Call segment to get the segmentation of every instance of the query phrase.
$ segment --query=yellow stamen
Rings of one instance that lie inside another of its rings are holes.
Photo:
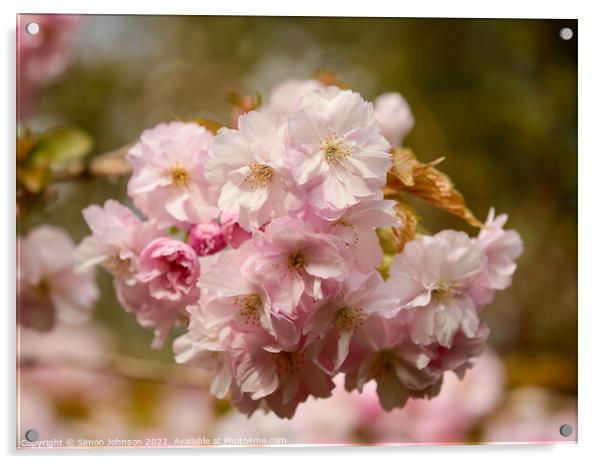
[[[104,262],[104,266],[109,272],[115,276],[125,277],[130,276],[134,274],[134,270],[130,260],[128,259],[123,259],[117,255],[115,256],[111,256]]]
[[[259,324],[261,315],[260,310],[262,307],[262,301],[259,295],[255,294],[250,294],[240,298],[235,298],[235,304],[242,306],[239,314],[244,320],[247,325],[252,325],[256,326]]]
[[[264,188],[268,186],[271,182],[273,174],[273,170],[270,166],[262,164],[253,163],[248,166],[250,170],[250,174],[246,177],[245,181],[251,184],[255,188],[259,187]]]
[[[332,135],[325,138],[321,143],[321,151],[324,157],[328,163],[339,163],[344,158],[350,155],[350,151],[344,146],[344,142],[343,138]]]
[[[170,173],[172,180],[174,186],[179,188],[182,187],[188,187],[189,179],[189,174],[184,168],[179,165],[175,165],[171,170]]]
[[[458,290],[457,285],[449,282],[442,281],[437,283],[436,287],[431,290],[431,294],[432,298],[439,302],[444,302],[448,300],[457,294]]]
[[[362,314],[362,308],[356,307],[355,308],[341,307],[337,312],[335,316],[335,324],[339,331],[344,332],[353,332],[363,323],[365,319]]]

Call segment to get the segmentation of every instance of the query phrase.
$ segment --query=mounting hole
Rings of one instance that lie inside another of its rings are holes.
[[[562,424],[559,430],[561,436],[565,437],[569,437],[573,432],[573,428],[571,425],[567,424]]]
[[[26,431],[25,436],[26,440],[27,440],[30,442],[35,442],[37,441],[39,437],[39,433],[34,429],[30,429]]]
[[[40,27],[38,23],[35,22],[31,22],[27,24],[25,28],[27,33],[31,35],[36,35],[39,33],[40,29]]]
[[[565,27],[560,30],[559,34],[561,38],[562,39],[567,41],[573,38],[573,31],[571,28]]]

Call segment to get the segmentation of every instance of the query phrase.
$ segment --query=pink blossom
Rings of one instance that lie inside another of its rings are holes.
[[[60,228],[44,225],[30,231],[26,237],[17,239],[17,285],[18,323],[44,331],[51,329],[56,321],[71,324],[80,324],[88,320],[99,296],[99,292],[95,282],[95,272],[91,269],[80,272],[75,271],[76,248],[68,234]]]
[[[514,230],[504,231],[503,227],[509,217],[505,214],[495,217],[495,210],[491,208],[484,226],[477,238],[472,241],[483,250],[487,257],[487,263],[483,273],[473,284],[471,289],[473,296],[479,305],[489,304],[493,298],[495,291],[507,289],[511,284],[513,275],[517,266],[515,261],[523,253],[523,244],[520,235]]]
[[[391,164],[391,158],[388,152],[391,147],[381,134],[375,118],[372,105],[364,101],[359,94],[349,91],[343,91],[335,87],[329,87],[321,91],[312,92],[303,99],[299,111],[292,116],[288,124],[287,138],[290,149],[289,162],[295,180],[307,194],[309,203],[319,210],[339,210],[355,204],[360,200],[373,197],[382,198],[381,188],[384,184],[386,173]]]
[[[182,324],[187,321],[186,302],[167,300],[164,299],[160,300],[153,297],[147,283],[138,282],[131,284],[120,278],[115,278],[113,282],[117,298],[119,302],[126,311],[134,314],[139,325],[147,329],[152,329],[154,333],[154,337],[151,346],[154,349],[160,349],[163,345],[173,326]],[[191,297],[196,297],[195,292],[191,292]]]
[[[474,336],[468,337],[461,331],[457,332],[450,347],[434,344],[429,347],[431,354],[430,368],[442,371],[451,371],[455,373],[458,378],[462,379],[467,371],[471,368],[476,360],[486,350],[486,342],[490,334],[490,330],[484,322],[480,322]]]
[[[91,236],[85,238],[78,247],[78,252],[80,264],[79,269],[89,269],[91,265],[100,264],[114,276],[113,286],[118,300],[125,310],[134,314],[139,324],[143,327],[153,329],[155,334],[152,344],[152,348],[160,348],[172,327],[187,316],[184,305],[179,301],[158,300],[150,294],[150,284],[137,280],[136,276],[139,272],[139,257],[152,241],[162,236],[155,226],[154,220],[143,222],[129,209],[113,200],[108,200],[103,207],[95,205],[86,208],[82,213],[92,232]]]
[[[397,147],[401,146],[403,139],[410,131],[414,124],[414,119],[409,104],[399,93],[393,92],[383,94],[375,99],[375,116],[381,129],[383,135],[393,147]]]
[[[244,259],[239,251],[226,251],[220,255],[216,263],[204,273],[200,280],[199,285],[202,295],[199,305],[200,310],[196,312],[197,318],[203,317],[205,326],[209,328],[229,326],[234,329],[246,331],[261,327],[269,332],[273,333],[270,296],[261,282],[261,276],[243,272],[241,264]]]
[[[223,214],[218,221],[212,221],[193,225],[188,231],[188,243],[194,249],[198,256],[208,256],[219,252],[228,246],[233,248],[237,248],[243,243],[251,238],[251,234],[240,227],[238,220],[238,215],[232,214]]]
[[[234,376],[242,394],[242,398],[249,394],[251,401],[263,400],[279,417],[291,418],[299,404],[303,402],[311,395],[318,398],[328,397],[335,386],[330,377],[323,371],[315,361],[319,348],[318,342],[305,345],[301,342],[295,345],[285,346],[278,344],[267,332],[257,331],[241,334],[233,339],[232,354],[234,358]]]
[[[355,420],[376,424],[381,414],[414,399],[438,396],[444,376],[462,378],[485,348],[490,329],[479,318],[480,307],[510,282],[522,244],[516,231],[504,232],[505,215],[496,219],[491,211],[485,227],[475,240],[461,232],[447,231],[409,241],[401,253],[384,261],[391,264],[386,283],[376,269],[384,260],[376,228],[400,226],[393,200],[384,200],[383,189],[391,162],[390,144],[398,145],[414,123],[409,106],[398,93],[379,96],[375,108],[356,93],[310,81],[287,81],[274,90],[267,107],[241,115],[235,129],[221,128],[215,137],[199,125],[175,122],[145,131],[126,157],[134,170],[127,189],[134,203],[148,219],[141,219],[115,201],[83,211],[93,233],[81,243],[82,270],[99,263],[113,274],[117,298],[142,326],[154,330],[153,348],[161,346],[174,326],[187,324],[186,332],[174,341],[175,361],[205,370],[212,380],[211,393],[220,398],[228,398],[240,412],[249,416],[258,410],[271,411],[281,418],[291,418],[300,404],[311,398],[330,397],[336,374],[345,374],[345,389],[372,392],[382,407],[364,406],[344,433],[356,427]],[[451,422],[451,431],[466,431],[471,420]],[[176,226],[180,233],[164,236],[169,226]],[[412,400],[408,412],[421,409]]]
[[[204,222],[216,218],[219,214],[216,204],[217,196],[205,178],[204,167],[208,158],[209,145],[213,138],[212,134],[206,129],[194,123],[173,122],[166,124],[162,123],[143,133],[139,141],[129,152],[127,158],[134,171],[128,185],[128,193],[138,208],[150,218],[156,219],[159,227]]]
[[[18,120],[24,119],[30,115],[42,89],[51,81],[59,76],[67,67],[70,49],[76,32],[82,20],[82,16],[74,15],[44,14],[40,15],[18,15],[17,34],[17,88],[18,101],[17,110]],[[39,33],[34,35],[26,32],[26,25],[33,22],[37,23],[40,29]]]
[[[280,218],[271,222],[263,233],[257,233],[249,248],[256,251],[245,261],[245,270],[261,275],[272,298],[273,307],[289,315],[305,293],[316,299],[323,298],[323,281],[328,280],[342,280],[347,272],[346,264],[332,237],[325,234],[315,233],[305,224],[299,220],[288,218]]]
[[[322,361],[322,365],[331,372],[336,371],[343,363],[347,357],[351,340],[365,337],[364,326],[367,319],[373,316],[387,318],[394,316],[399,309],[399,300],[395,297],[376,270],[367,275],[354,273],[347,278],[343,287],[313,310],[304,325],[304,333],[308,335],[310,339],[321,339],[329,343],[325,344],[325,354],[332,358]]]
[[[187,301],[193,299],[196,294],[196,287],[200,273],[200,263],[193,249],[181,241],[165,237],[154,239],[145,247],[139,258],[139,270],[136,278],[141,282],[149,284],[149,291],[151,296],[159,300],[180,301]]]
[[[288,171],[285,165],[285,157],[283,141],[284,128],[276,118],[254,111],[240,117],[237,130],[224,128],[220,129],[212,145],[212,153],[207,169],[208,178],[220,193],[218,204],[220,209],[225,213],[238,208],[238,220],[241,226],[248,230],[255,229],[269,221],[273,216],[283,216],[294,202],[299,203],[291,189]]]
[[[360,270],[367,273],[379,266],[383,256],[383,252],[375,228],[398,225],[398,220],[394,213],[395,202],[390,200],[364,200],[355,205],[350,207],[327,221],[317,221],[313,224],[315,228],[339,238],[350,253],[353,264]]]
[[[400,298],[409,319],[411,337],[414,342],[427,345],[435,342],[449,348],[456,333],[461,330],[468,338],[474,337],[479,323],[475,305],[468,292],[470,284],[483,270],[486,263],[486,257],[480,248],[475,245],[465,233],[447,230],[430,237],[426,236],[408,243],[401,254],[396,255],[390,267],[389,283]]]
[[[226,214],[223,214],[220,218],[222,233],[228,246],[229,246],[235,249],[241,246],[245,242],[251,238],[251,233],[243,229],[238,222],[238,215],[230,213]]]
[[[376,381],[380,404],[387,412],[396,407],[403,407],[410,397],[432,397],[438,393],[441,383],[441,373],[436,369],[429,369],[430,355],[428,350],[412,342],[406,328],[402,325],[393,320],[387,320],[380,317],[375,317],[367,319],[363,328],[365,336],[349,355],[342,368],[346,375],[346,381],[345,385],[348,390],[356,389],[361,392],[365,384],[372,380]]]
[[[133,284],[135,280],[134,276],[137,271],[137,259],[139,255],[149,242],[160,235],[153,222],[143,222],[128,208],[113,200],[107,200],[103,206],[93,205],[84,209],[82,213],[92,233],[81,242],[78,248],[79,259],[81,262],[80,269],[87,269],[94,265],[100,264],[115,277],[122,278]]]
[[[109,429],[120,436],[126,433],[124,416],[115,421],[117,413],[121,414],[128,409],[129,393],[128,383],[122,377],[113,375],[108,369],[116,344],[109,331],[91,321],[85,324],[75,326],[58,323],[51,332],[41,333],[25,328],[19,329],[19,378],[18,391],[20,403],[17,425],[19,432],[19,445],[26,430],[33,428],[47,439],[77,437],[101,438]],[[64,405],[69,405],[69,412],[77,411],[85,413],[85,417],[65,413]]]
[[[272,89],[267,106],[267,110],[285,116],[290,116],[298,110],[302,100],[305,96],[313,92],[325,88],[319,81],[312,79],[307,79],[303,80],[297,79],[289,79],[279,84]]]
[[[221,226],[215,221],[205,222],[207,223],[196,224],[191,227],[188,232],[188,243],[198,256],[212,255],[224,249],[227,245],[226,238]]]
[[[224,328],[220,331],[208,330],[204,324],[204,318],[199,316],[198,307],[194,306],[189,308],[190,314],[190,320],[188,331],[176,339],[173,346],[176,362],[193,366],[209,372],[213,375],[210,392],[218,398],[224,398],[230,390],[232,379],[229,354],[227,348],[231,333],[229,328]]]

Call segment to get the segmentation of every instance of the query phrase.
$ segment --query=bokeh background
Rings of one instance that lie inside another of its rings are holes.
[[[564,422],[576,429],[577,361],[577,26],[576,20],[426,19],[86,16],[75,32],[66,70],[43,89],[32,113],[19,123],[37,132],[64,125],[80,127],[93,137],[93,157],[133,142],[146,127],[177,118],[204,117],[227,124],[232,111],[227,92],[268,97],[270,88],[284,79],[309,77],[319,70],[328,69],[368,100],[386,91],[400,91],[410,104],[417,123],[404,142],[425,162],[445,155],[441,169],[449,174],[475,214],[483,220],[490,206],[510,215],[508,226],[521,232],[525,246],[512,287],[499,294],[484,316],[492,330],[489,351],[475,367],[483,372],[460,383],[450,379],[442,400],[414,402],[401,413],[380,414],[369,391],[361,397],[344,394],[301,407],[299,417],[292,422],[258,414],[249,420],[209,396],[194,383],[194,374],[173,366],[170,344],[157,353],[149,348],[151,336],[118,306],[107,273],[97,273],[102,294],[90,327],[40,336],[22,329],[22,349],[41,359],[85,356],[78,367],[22,369],[20,379],[20,427],[41,429],[47,437],[105,438],[210,436],[287,437],[289,443],[548,441],[576,440],[576,433],[565,439],[557,431]],[[113,197],[126,202],[126,178],[82,178],[55,186],[52,198],[19,214],[20,234],[42,223],[62,226],[78,241],[89,233],[81,216],[81,208]],[[425,229],[455,228],[476,234],[460,220],[416,202]],[[562,41],[559,31],[570,26],[575,36]],[[88,350],[95,352],[92,360],[85,358]]]

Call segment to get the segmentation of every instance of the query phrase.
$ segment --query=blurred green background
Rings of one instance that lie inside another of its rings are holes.
[[[518,229],[526,246],[511,288],[501,293],[484,314],[492,329],[491,344],[505,360],[510,387],[538,384],[573,396],[577,393],[577,22],[572,20],[502,20],[200,17],[88,16],[77,33],[68,70],[45,91],[35,115],[26,123],[36,131],[64,124],[81,127],[93,136],[96,155],[135,141],[143,129],[177,117],[205,117],[228,124],[231,108],[227,101],[227,91],[267,96],[271,87],[287,77],[305,78],[326,67],[368,100],[386,91],[400,91],[411,105],[417,123],[405,142],[424,161],[447,156],[440,168],[451,176],[478,218],[484,219],[490,206],[510,215],[508,227]],[[61,185],[56,201],[41,210],[21,216],[22,232],[39,223],[57,224],[67,229],[77,241],[88,233],[80,209],[115,197],[125,202],[126,179],[88,179]],[[120,309],[113,294],[108,274],[98,271],[103,293],[95,314],[115,332],[122,354],[172,360],[169,342],[159,354],[148,348],[152,334],[136,326],[133,317]],[[431,231],[452,227],[477,233],[456,218],[418,204],[424,226]],[[559,30],[569,26],[576,34],[571,41],[561,40]]]

